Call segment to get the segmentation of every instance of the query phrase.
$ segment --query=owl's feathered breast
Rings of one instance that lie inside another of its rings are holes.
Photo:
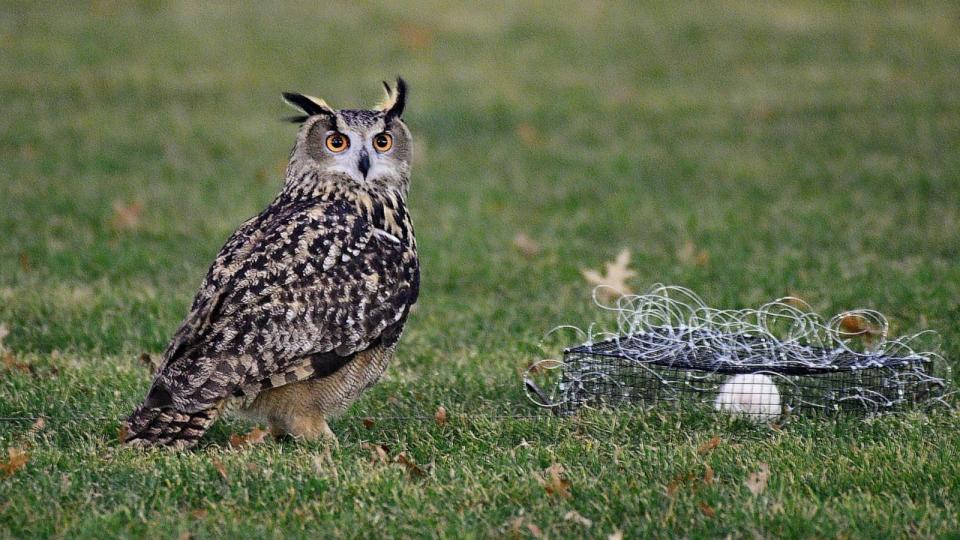
[[[332,363],[376,344],[390,347],[396,342],[419,290],[419,266],[413,234],[402,200],[392,197],[381,200],[365,196],[355,199],[276,201],[262,213],[244,223],[225,244],[207,275],[188,316],[166,349],[165,362],[154,385],[161,384],[180,408],[191,409],[229,394],[236,388],[279,374],[309,356],[326,354]],[[398,216],[403,223],[396,229]]]

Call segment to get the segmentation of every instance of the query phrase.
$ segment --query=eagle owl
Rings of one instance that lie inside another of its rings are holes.
[[[419,289],[419,264],[414,233],[407,207],[411,154],[411,136],[402,118],[408,87],[399,77],[394,88],[384,82],[388,97],[374,110],[334,110],[319,98],[285,92],[284,99],[303,113],[291,119],[301,125],[286,171],[282,191],[264,211],[243,223],[224,245],[206,275],[187,316],[171,340],[145,400],[125,421],[122,440],[129,445],[191,448],[225,409],[268,424],[273,434],[308,439],[335,438],[326,419],[342,411],[380,377],[391,358]]]

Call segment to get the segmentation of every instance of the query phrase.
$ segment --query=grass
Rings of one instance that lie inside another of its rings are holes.
[[[584,325],[597,318],[580,268],[599,268],[625,246],[633,250],[637,290],[656,282],[687,285],[715,306],[751,306],[788,293],[802,296],[823,314],[863,306],[887,313],[897,334],[932,328],[941,332],[945,355],[955,364],[960,348],[960,14],[953,3],[554,3],[500,4],[496,8],[424,2],[412,6],[302,3],[268,6],[156,1],[1,5],[0,12],[0,311],[11,361],[0,367],[0,416],[45,416],[45,429],[30,430],[31,421],[0,421],[0,447],[29,450],[28,464],[0,482],[0,537],[435,536],[604,537],[619,529],[627,537],[947,537],[960,535],[960,414],[915,412],[869,420],[801,420],[774,431],[691,413],[592,412],[572,419],[504,419],[494,415],[531,414],[517,378],[522,368],[570,343],[543,333],[561,323]],[[278,92],[291,89],[321,95],[335,106],[363,106],[379,98],[379,81],[400,73],[413,85],[406,116],[418,142],[411,201],[424,265],[422,297],[387,376],[334,425],[340,448],[282,442],[231,450],[226,440],[249,427],[231,420],[218,425],[199,450],[183,454],[131,452],[116,446],[117,421],[143,396],[150,377],[136,357],[160,351],[180,320],[211,258],[234,227],[273,198],[294,135]],[[549,494],[540,483],[553,463],[564,466],[570,497]],[[370,444],[386,446],[390,460],[403,453],[425,472],[372,461]],[[765,463],[771,472],[765,492],[753,496],[744,482]],[[538,242],[540,253],[526,258],[511,243],[520,231]],[[378,420],[368,427],[358,418],[422,414],[427,420]],[[450,413],[446,426],[429,420],[440,405]],[[716,435],[721,441],[712,452],[697,450]],[[572,509],[592,523],[564,519]],[[690,244],[706,257],[686,257]]]

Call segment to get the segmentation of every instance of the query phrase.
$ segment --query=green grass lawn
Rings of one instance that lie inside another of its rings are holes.
[[[523,395],[519,375],[528,364],[574,344],[572,336],[543,337],[560,323],[584,326],[600,318],[580,269],[601,267],[623,248],[632,249],[636,291],[658,282],[689,286],[717,307],[747,307],[788,294],[799,295],[824,314],[865,306],[888,314],[895,335],[936,328],[957,380],[960,337],[960,10],[955,3],[541,3],[451,7],[445,2],[358,7],[354,2],[268,6],[156,1],[100,1],[91,4],[11,2],[0,3],[0,320],[9,330],[0,369],[0,417],[45,417],[45,427],[31,429],[32,420],[0,421],[0,462],[12,447],[30,452],[26,466],[0,479],[0,536],[201,538],[229,536],[482,537],[675,537],[955,537],[960,535],[960,412],[912,412],[869,420],[800,419],[773,431],[696,413],[590,412],[570,419],[500,417],[538,414]],[[422,297],[387,376],[336,422],[340,447],[272,441],[235,450],[227,440],[251,427],[234,420],[219,423],[198,450],[181,454],[130,451],[117,445],[118,422],[143,397],[151,376],[137,357],[160,352],[181,319],[213,255],[239,222],[263,208],[278,190],[296,127],[282,123],[281,90],[323,95],[334,107],[368,106],[380,97],[379,81],[399,74],[413,87],[405,116],[418,144],[410,202],[421,248]],[[767,487],[755,496],[746,481],[767,465]],[[513,245],[522,232],[540,247],[531,257]],[[449,412],[445,426],[432,420],[439,405]],[[565,470],[556,481],[547,469],[556,463]]]

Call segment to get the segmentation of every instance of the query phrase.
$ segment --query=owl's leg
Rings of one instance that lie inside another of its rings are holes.
[[[312,441],[324,440],[333,444],[338,444],[337,437],[330,428],[325,417],[321,414],[317,414],[305,415],[301,414],[297,415],[288,416],[270,423],[271,431],[275,434],[289,435],[297,439]]]
[[[392,356],[392,350],[377,346],[357,354],[337,370],[328,375],[290,383],[262,391],[245,411],[250,417],[267,421],[273,434],[279,437],[289,435],[297,439],[337,441],[336,437],[327,423],[328,419],[341,413],[369,386],[379,378]]]

